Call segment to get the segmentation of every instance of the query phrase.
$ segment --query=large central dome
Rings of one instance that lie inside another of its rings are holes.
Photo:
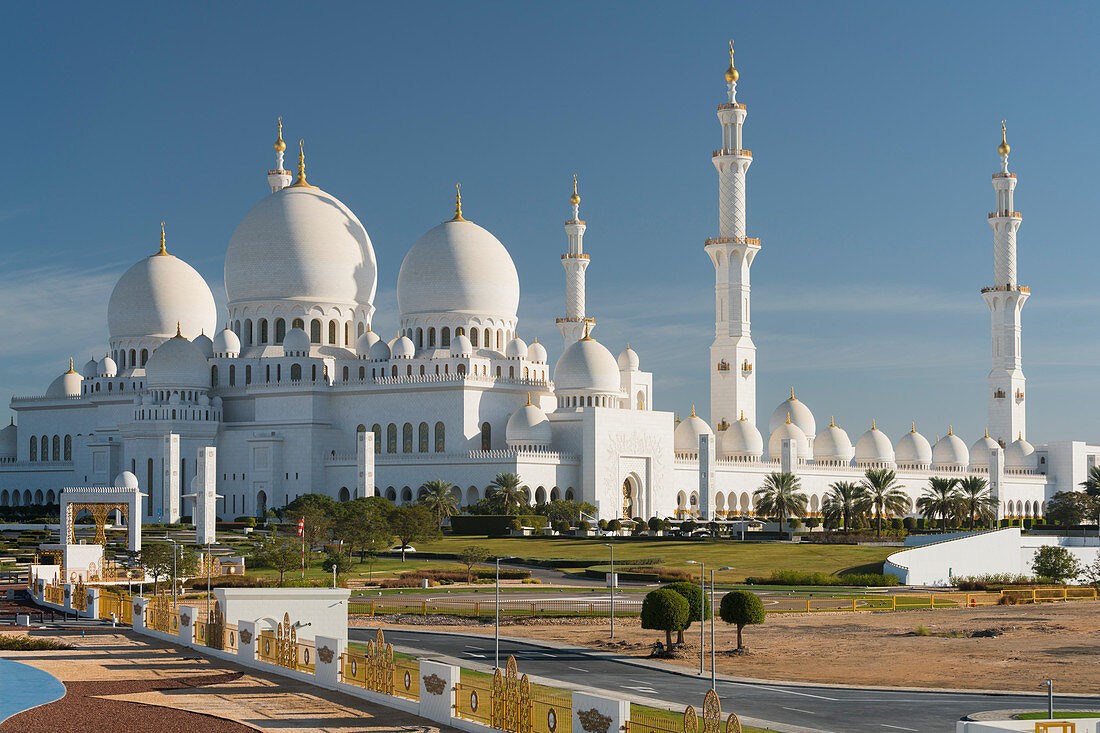
[[[402,317],[420,314],[456,314],[495,317],[514,322],[519,302],[519,282],[516,268],[507,250],[499,240],[484,228],[466,220],[450,220],[426,232],[410,249],[401,266],[398,278],[398,303]]]
[[[377,269],[373,247],[365,229],[351,210],[333,196],[313,186],[289,186],[261,200],[244,218],[233,233],[226,256],[225,283],[230,307],[239,302],[289,300],[321,303],[371,306],[377,285]]]

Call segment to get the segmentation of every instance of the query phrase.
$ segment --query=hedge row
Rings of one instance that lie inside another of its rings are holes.
[[[548,518],[541,515],[524,515],[520,516],[502,515],[457,515],[450,518],[452,533],[456,535],[482,535],[489,536],[509,534],[513,527],[513,523],[518,519],[522,526],[540,530],[547,526]]]

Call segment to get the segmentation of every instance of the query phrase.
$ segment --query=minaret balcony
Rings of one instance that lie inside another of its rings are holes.
[[[591,317],[566,317],[562,318],[556,318],[556,323],[587,323],[591,325],[595,325],[595,319]]]
[[[1014,179],[1017,177],[1015,173],[1007,172],[1000,172],[992,174],[992,179],[1009,178]]]
[[[709,238],[705,240],[705,246],[720,244],[747,245],[754,246],[760,246],[760,238],[741,236],[735,236],[733,237],[725,237]]]
[[[1003,286],[990,286],[981,288],[981,293],[994,292],[1013,292],[1030,293],[1030,289],[1029,286],[1017,285],[1007,285]]]
[[[590,256],[587,254],[570,254],[562,254],[561,257],[562,260],[571,259],[578,259],[589,260]]]
[[[1009,218],[1022,219],[1022,212],[993,212],[989,214],[987,218],[991,219],[996,218]]]
[[[745,104],[737,103],[725,103],[718,106],[718,110],[735,109],[744,110],[748,109]]]
[[[722,148],[724,149],[713,150],[712,157],[732,156],[736,156],[752,158],[752,154],[751,150],[735,148]]]

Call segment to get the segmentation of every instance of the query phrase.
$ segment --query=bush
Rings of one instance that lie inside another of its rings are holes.
[[[889,520],[889,525],[890,529],[897,531],[902,530],[904,526],[902,518],[898,517],[894,517]]]
[[[73,649],[72,645],[49,638],[42,638],[23,636],[19,635],[15,636],[0,635],[0,650],[7,651],[31,651],[52,650]]]
[[[252,588],[267,587],[267,582],[262,578],[253,576],[237,575],[227,575],[210,578],[210,588]],[[207,589],[207,581],[205,577],[188,579],[185,584],[186,588],[193,590],[203,590]]]
[[[682,522],[679,526],[680,532],[686,534],[690,534],[694,532],[698,527],[697,523],[690,519]]]
[[[689,603],[689,612],[687,621],[682,629],[679,629],[677,643],[683,643],[683,631],[690,627],[693,622],[699,619],[701,612],[705,618],[711,618],[710,605],[703,602],[703,594],[698,584],[687,581],[680,581],[667,584],[663,587],[678,593],[684,597]]]
[[[756,594],[749,591],[738,590],[727,593],[720,602],[719,615],[724,622],[737,626],[737,649],[743,648],[742,630],[745,625],[764,623],[765,613],[762,601]]]
[[[1033,585],[1037,580],[1031,576],[1007,573],[993,573],[980,575],[958,577],[954,579],[959,590],[964,591],[984,591],[994,589],[1004,586],[1021,585]]]
[[[871,587],[885,587],[899,585],[899,580],[897,576],[892,574],[885,575],[878,573],[843,573],[839,576],[818,572],[809,572],[786,570],[773,570],[770,576],[754,576],[746,578],[746,584],[755,585],[816,586],[841,586],[845,585]]]
[[[518,518],[513,518],[509,524],[510,531],[519,531],[523,529],[523,525],[520,519]]]
[[[689,603],[686,598],[673,590],[665,589],[660,589],[648,592],[644,598],[641,613],[641,628],[646,629],[664,630],[666,634],[666,647],[672,647],[671,632],[682,630],[688,621],[689,611]]]
[[[795,530],[799,529],[802,525],[801,520],[797,517],[790,517],[787,521],[788,525],[791,530]]]
[[[1033,559],[1032,568],[1036,575],[1042,578],[1047,578],[1058,583],[1062,583],[1077,576],[1082,570],[1080,562],[1069,550],[1063,547],[1049,545],[1040,547]]]
[[[918,625],[914,630],[913,634],[916,636],[925,637],[930,636],[929,630],[923,625]]]
[[[914,517],[910,517],[908,516],[902,519],[903,526],[905,530],[910,532],[914,531],[917,527],[917,519]]]
[[[599,519],[597,525],[600,531],[607,531],[608,523],[606,519]]]
[[[570,527],[569,522],[560,520],[552,522],[552,529],[559,533],[565,533],[569,531]]]
[[[927,518],[921,517],[916,519],[916,526],[918,530],[925,530],[927,527]]]
[[[496,536],[507,535],[517,519],[521,525],[528,526],[538,530],[545,528],[548,523],[547,517],[539,515],[524,515],[518,518],[510,515],[457,515],[450,518],[452,534],[459,535],[473,535]]]
[[[619,519],[614,519],[606,523],[606,531],[617,532],[622,529],[622,524]]]
[[[821,519],[817,517],[807,517],[804,522],[806,527],[811,530],[815,529],[817,527],[821,524]]]
[[[591,531],[591,523],[586,520],[581,520],[577,525],[577,529],[584,531]]]
[[[665,527],[665,522],[658,517],[654,516],[649,519],[647,525],[650,531],[655,533],[664,529]]]

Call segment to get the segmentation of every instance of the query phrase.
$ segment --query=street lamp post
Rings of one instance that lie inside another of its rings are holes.
[[[1048,679],[1039,685],[1040,687],[1044,686],[1048,686],[1048,719],[1053,719],[1054,706],[1053,699],[1053,679]]]
[[[608,543],[603,544],[610,549],[611,555],[609,587],[610,585],[610,607],[611,629],[610,638],[614,639],[614,595],[616,583],[616,578],[614,568],[614,549],[612,545]]]
[[[704,663],[705,641],[704,632],[705,626],[704,622],[705,616],[705,605],[707,601],[705,582],[705,562],[701,561],[688,560],[687,563],[700,565],[701,569],[700,581],[701,593],[700,618],[700,675],[704,674]]]
[[[334,563],[332,566],[333,576],[333,584],[332,586],[334,590],[336,587],[336,575],[337,567]]]
[[[175,607],[177,603],[176,592],[176,562],[178,543],[174,540],[168,538],[168,541],[173,544],[173,559],[172,588],[172,594],[173,606]]]
[[[710,626],[711,638],[711,689],[716,691],[715,642],[714,619],[713,596],[715,588],[714,579],[714,568],[711,571],[711,591],[712,595],[711,602],[711,622]],[[717,571],[726,571],[735,569],[731,566],[724,566]]]

